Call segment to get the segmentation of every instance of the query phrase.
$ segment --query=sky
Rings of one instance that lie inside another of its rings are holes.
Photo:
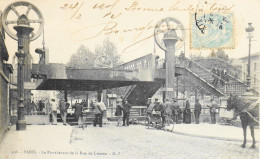
[[[234,48],[225,48],[224,51],[232,58],[240,58],[248,55],[248,41],[245,29],[248,25],[248,22],[251,22],[255,29],[251,49],[253,53],[260,51],[260,0],[252,0],[248,1],[242,0],[152,0],[26,0],[38,8],[44,17],[44,27],[45,47],[49,48],[50,57],[49,61],[52,63],[67,63],[70,59],[71,55],[76,52],[80,45],[85,45],[93,51],[97,45],[101,45],[104,39],[108,38],[115,43],[122,60],[126,62],[150,53],[155,53],[164,58],[164,50],[160,49],[155,42],[153,35],[154,31],[154,26],[162,19],[169,17],[176,19],[183,25],[185,32],[185,39],[180,47],[176,52],[176,56],[184,49],[186,56],[197,55],[208,56],[211,51],[210,49],[191,49],[191,14],[194,14],[198,9],[203,8],[202,13],[214,13],[222,15],[225,13],[229,13],[233,15],[233,22]],[[39,55],[34,52],[35,49],[42,47],[43,36],[41,34],[38,38],[30,43],[30,52],[33,57],[34,64],[39,61]],[[12,63],[14,55],[17,50],[17,42],[11,38],[6,33],[6,44],[10,57],[8,62]],[[11,0],[0,0],[0,9],[2,12],[12,3],[17,1]],[[30,11],[29,18],[36,19],[34,11]],[[10,20],[16,17],[10,10]],[[35,30],[38,30],[38,25],[34,24]],[[19,11],[23,11],[25,7],[20,7]]]

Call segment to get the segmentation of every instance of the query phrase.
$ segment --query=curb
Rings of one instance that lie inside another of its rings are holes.
[[[220,137],[210,136],[200,135],[185,133],[178,131],[177,132],[174,128],[172,132],[168,131],[167,132],[176,134],[185,136],[196,137],[204,138],[208,139],[212,139],[226,141],[241,142],[243,142],[243,139],[233,139],[224,137]],[[138,125],[143,125],[144,127],[144,123],[138,123]],[[260,143],[260,141],[257,141],[256,139],[256,143]],[[253,142],[251,141],[246,141],[249,142]]]

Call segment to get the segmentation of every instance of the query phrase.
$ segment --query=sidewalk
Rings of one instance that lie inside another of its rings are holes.
[[[40,156],[43,158],[56,158],[58,154],[67,153],[73,150],[70,144],[70,136],[72,131],[72,127],[68,125],[65,126],[61,124],[56,125],[27,125],[26,131],[16,131],[15,126],[12,126],[5,136],[0,146],[0,159],[16,159],[14,158],[35,159],[35,155],[41,154]],[[64,158],[69,158],[69,155],[64,155],[63,154]]]
[[[174,126],[173,133],[184,135],[207,138],[223,140],[230,141],[236,141],[243,142],[243,129],[239,127],[225,125],[215,124],[203,123],[197,124],[191,123],[193,124],[175,124]],[[260,141],[260,130],[255,128],[254,130],[256,143]],[[247,141],[250,142],[252,141],[251,132],[249,126],[247,129]]]

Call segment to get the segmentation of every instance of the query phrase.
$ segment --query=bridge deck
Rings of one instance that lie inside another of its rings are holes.
[[[69,79],[45,79],[40,83],[36,89],[39,90],[74,90],[91,91],[95,91],[100,90],[113,88],[127,86],[142,83],[144,84],[151,83],[153,82],[139,81],[134,81],[108,80],[89,80]]]

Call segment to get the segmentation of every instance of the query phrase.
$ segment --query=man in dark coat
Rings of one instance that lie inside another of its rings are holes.
[[[45,105],[42,101],[41,99],[39,102],[39,111],[43,111],[43,109],[45,106]]]
[[[67,125],[66,123],[67,111],[67,110],[69,106],[68,102],[67,104],[64,99],[62,99],[59,104],[59,107],[61,116],[63,123],[63,125]]]
[[[195,105],[194,113],[195,117],[196,124],[199,124],[199,117],[201,113],[201,104],[199,103],[199,99],[196,98]]]
[[[179,121],[179,117],[181,113],[180,106],[178,104],[177,100],[173,98],[172,100],[173,104],[173,117],[174,123],[175,121],[178,125]]]
[[[93,102],[94,112],[95,115],[95,119],[93,125],[95,128],[97,123],[99,124],[99,127],[102,127],[102,114],[101,116],[102,112],[102,109],[101,109],[99,104],[98,104],[97,100]]]
[[[123,106],[123,125],[122,126],[129,126],[129,120],[130,110],[132,106],[131,103],[130,105],[126,99]],[[126,121],[126,125],[125,124]]]
[[[83,104],[80,104],[76,102],[74,108],[75,106],[74,116],[76,121],[78,121],[83,109]]]

